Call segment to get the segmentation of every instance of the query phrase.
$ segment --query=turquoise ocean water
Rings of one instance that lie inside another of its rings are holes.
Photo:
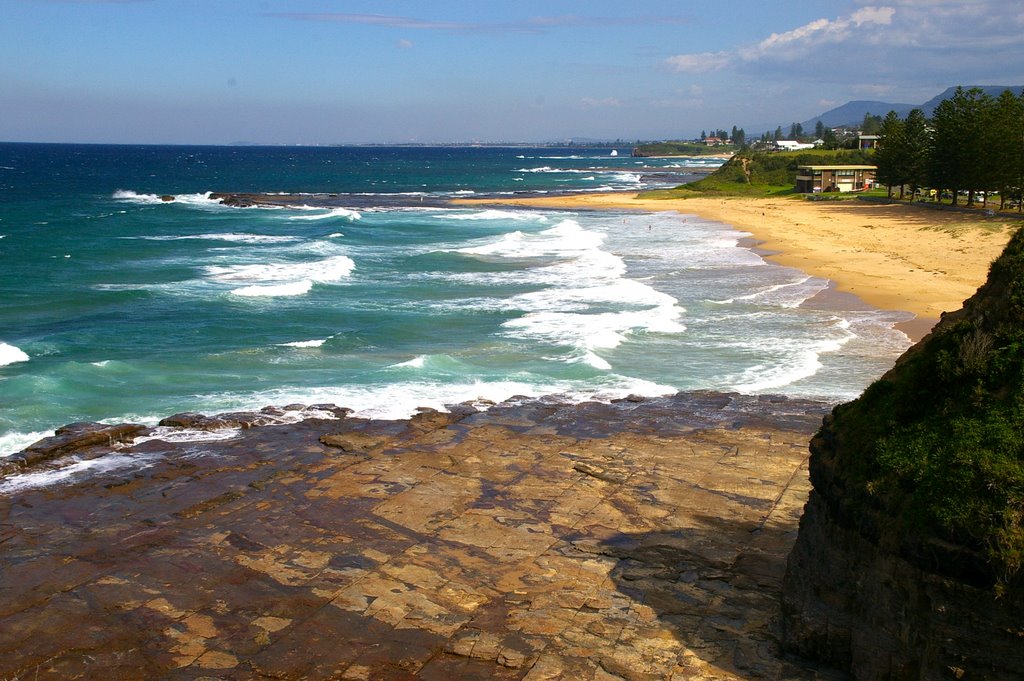
[[[909,314],[807,305],[829,282],[768,263],[741,243],[743,232],[677,213],[578,212],[454,207],[443,203],[452,197],[620,190],[673,186],[708,159],[635,159],[610,149],[145,147],[0,144],[0,456],[10,454],[65,423],[84,420],[153,422],[177,411],[220,412],[275,404],[332,402],[369,416],[406,417],[417,407],[557,392],[579,400],[702,388],[844,400],[854,397],[910,344],[893,326]],[[209,199],[208,192],[338,193],[332,208],[231,208]]]

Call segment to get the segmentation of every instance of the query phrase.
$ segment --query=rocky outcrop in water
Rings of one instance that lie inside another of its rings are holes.
[[[79,422],[64,426],[56,430],[53,436],[43,438],[15,455],[0,459],[0,476],[36,466],[54,459],[74,454],[81,450],[101,445],[112,445],[129,441],[145,429],[142,425],[130,424],[109,425],[91,422]]]
[[[1024,679],[1024,438],[1024,239],[1019,232],[992,267],[988,282],[956,313],[945,315],[938,326],[856,401],[836,408],[811,443],[810,476],[813,487],[787,567],[782,601],[784,642],[790,651],[847,669],[856,679]]]

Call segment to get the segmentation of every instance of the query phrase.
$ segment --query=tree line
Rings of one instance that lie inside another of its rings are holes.
[[[1000,208],[1004,208],[1007,200],[1015,200],[1020,211],[1024,190],[1024,90],[1018,95],[1007,89],[997,99],[976,88],[966,90],[959,86],[952,97],[940,102],[929,121],[920,109],[914,109],[903,120],[893,110],[883,119],[879,131],[879,146],[875,155],[878,182],[887,186],[891,198],[894,187],[900,187],[900,199],[908,187],[913,195],[922,188],[931,188],[940,202],[945,195],[951,197],[951,205],[958,205],[960,194],[965,191],[968,206],[973,206],[979,193],[984,204],[989,194],[999,192]]]

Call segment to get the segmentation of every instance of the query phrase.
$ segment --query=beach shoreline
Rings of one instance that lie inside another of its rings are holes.
[[[728,225],[751,234],[745,245],[754,249],[767,260],[830,280],[833,292],[851,294],[874,308],[909,312],[916,318],[897,327],[915,341],[927,334],[943,312],[955,311],[985,281],[990,263],[999,255],[1013,232],[1011,219],[953,212],[929,211],[913,205],[842,201],[816,202],[787,198],[706,197],[653,199],[626,192],[518,198],[457,199],[455,205],[503,205],[570,210],[633,210],[649,212],[678,212],[684,221],[690,215]]]

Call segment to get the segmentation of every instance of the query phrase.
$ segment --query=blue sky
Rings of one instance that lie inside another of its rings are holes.
[[[854,98],[919,104],[955,84],[1024,85],[1024,0],[819,0],[810,4],[756,0],[614,2],[606,0],[377,0],[0,0],[0,141],[319,144],[380,142],[545,141],[571,137],[664,139],[695,136],[703,129],[741,127],[752,133],[807,119]]]

